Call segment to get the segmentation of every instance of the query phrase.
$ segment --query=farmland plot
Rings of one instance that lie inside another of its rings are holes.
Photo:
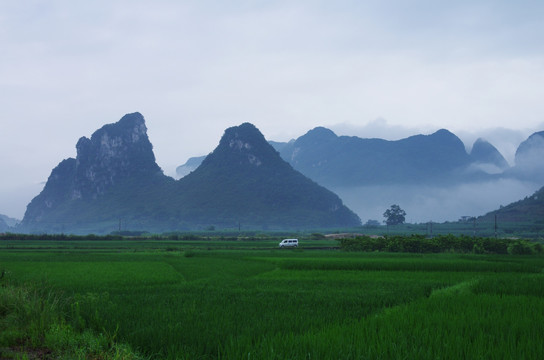
[[[117,340],[128,344],[150,358],[163,359],[227,358],[291,359],[458,358],[544,358],[542,339],[544,332],[544,259],[540,256],[500,256],[496,255],[351,253],[334,251],[224,250],[94,252],[87,250],[60,252],[7,251],[0,254],[0,266],[8,271],[13,282],[36,282],[51,287],[69,297],[65,311],[73,328],[115,333]]]

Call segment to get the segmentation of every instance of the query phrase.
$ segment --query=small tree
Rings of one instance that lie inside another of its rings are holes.
[[[376,228],[380,226],[380,222],[377,220],[369,219],[364,225],[365,227],[372,228]]]
[[[403,224],[405,221],[406,212],[405,211],[401,209],[399,205],[391,205],[390,209],[386,210],[383,215],[386,219],[384,222],[388,225],[392,225]]]

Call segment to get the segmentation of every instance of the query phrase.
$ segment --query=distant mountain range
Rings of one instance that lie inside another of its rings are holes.
[[[90,139],[83,137],[76,143],[77,157],[64,160],[53,170],[42,192],[30,202],[19,229],[28,232],[105,233],[115,230],[128,230],[167,231],[204,229],[209,227],[255,229],[294,229],[356,226],[361,224],[359,217],[345,206],[338,196],[302,175],[285,162],[254,126],[247,123],[226,130],[217,148],[190,174],[177,181],[164,175],[155,160],[144,119],[140,113],[126,115],[116,123],[106,125],[94,133]]]
[[[515,164],[507,173],[514,177],[525,179],[544,179],[544,130],[533,134],[519,145],[515,155]]]
[[[323,186],[333,190],[358,209],[359,214],[370,208],[379,217],[391,203],[414,199],[427,214],[449,208],[431,195],[444,196],[461,184],[477,184],[478,193],[467,200],[458,199],[457,203],[467,204],[462,211],[470,214],[478,205],[477,195],[493,191],[492,199],[502,202],[501,184],[508,184],[509,179],[544,183],[544,167],[540,160],[544,154],[544,132],[535,133],[520,145],[516,153],[514,166],[510,167],[498,150],[484,139],[477,139],[469,154],[458,137],[444,129],[429,135],[417,135],[395,141],[344,136],[338,136],[329,129],[318,127],[289,142],[267,142],[262,134],[250,123],[227,129],[216,149],[207,156],[192,158],[178,169],[179,181],[165,176],[156,162],[143,116],[138,113],[126,115],[116,123],[103,126],[89,138],[83,137],[76,143],[77,156],[62,161],[52,172],[42,192],[29,203],[23,220],[15,229],[26,232],[106,233],[116,230],[174,231],[213,228],[274,229],[295,229],[348,227],[361,225],[359,217],[344,205],[341,199]],[[13,225],[0,217],[0,232]],[[517,186],[514,193],[520,193],[526,186]],[[486,189],[489,181],[494,182],[492,189]],[[520,220],[520,216],[508,216]]]
[[[0,217],[0,232],[5,232],[9,230],[9,226],[7,224],[4,220],[4,219]]]
[[[447,130],[442,129],[430,135],[417,135],[395,141],[344,136],[338,136],[331,130],[321,127],[317,127],[300,137],[287,143],[271,142],[284,160],[288,162],[297,170],[320,184],[334,189],[339,187],[393,184],[449,184],[501,177],[512,177],[544,182],[544,162],[538,161],[544,157],[544,132],[535,133],[520,145],[516,153],[515,165],[511,168],[502,155],[493,145],[481,138],[475,142],[470,153],[466,151],[465,146],[459,138]],[[181,177],[196,169],[206,156],[190,158],[184,165],[177,167],[177,175]]]
[[[466,215],[477,216],[495,209],[501,204],[513,202],[544,185],[544,162],[540,161],[544,156],[544,132],[537,132],[520,144],[516,154],[514,166],[510,166],[502,155],[493,145],[481,138],[476,140],[469,154],[459,138],[447,130],[441,130],[429,135],[417,135],[395,141],[379,139],[367,139],[349,136],[338,136],[328,128],[316,127],[299,138],[286,142],[269,142],[292,167],[322,185],[340,195],[347,205],[358,213],[361,218],[380,219],[384,211],[393,203],[399,204],[407,210],[410,221],[451,221]],[[178,168],[178,177],[194,171],[206,157],[194,157]]]
[[[463,143],[454,135],[446,130],[441,130],[431,135],[418,135],[396,141],[388,141],[381,139],[364,139],[356,137],[337,136],[330,130],[323,128],[315,128],[286,146],[280,152],[281,156],[292,164],[294,168],[323,185],[331,187],[401,183],[451,181],[460,170],[467,167],[471,160],[464,147]]]
[[[0,232],[2,232],[11,231],[13,227],[15,227],[19,222],[19,220],[12,218],[2,214],[0,214]]]

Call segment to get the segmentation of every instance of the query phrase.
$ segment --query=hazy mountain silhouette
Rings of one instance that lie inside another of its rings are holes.
[[[297,170],[340,195],[346,204],[364,219],[380,219],[384,211],[393,203],[399,203],[407,209],[409,220],[424,221],[432,220],[437,221],[455,220],[464,215],[474,216],[491,210],[502,204],[512,202],[538,189],[544,182],[544,176],[540,176],[541,163],[537,160],[544,158],[541,133],[534,134],[525,142],[520,145],[515,166],[510,167],[500,152],[490,143],[482,139],[476,140],[469,155],[460,139],[445,129],[429,135],[418,135],[395,141],[344,136],[338,136],[331,130],[319,126],[300,137],[287,143],[270,142],[285,160]],[[199,163],[195,161],[191,166],[198,167]]]
[[[8,225],[4,220],[4,219],[0,217],[0,232],[4,232],[8,231],[10,227]]]
[[[198,157],[192,157],[187,160],[184,164],[177,167],[176,170],[176,174],[178,178],[179,178],[183,177],[187,175],[198,168],[202,162],[206,157],[207,156],[200,156]]]
[[[515,165],[509,172],[509,174],[515,177],[523,179],[537,180],[544,184],[544,130],[533,134],[520,144],[515,155]]]
[[[485,140],[479,137],[473,145],[470,155],[473,167],[479,168],[488,173],[501,173],[510,167],[508,163],[500,152],[491,144]]]
[[[12,218],[2,214],[0,214],[0,220],[1,220],[9,227],[13,227],[17,225],[20,221],[20,220]]]
[[[185,163],[181,165],[176,168],[176,174],[178,178],[184,177],[193,171],[197,169],[207,156],[205,154],[204,156],[192,157],[188,159]],[[269,144],[277,151],[281,150],[289,143],[284,142],[268,141]]]
[[[298,170],[319,183],[330,187],[387,184],[430,183],[453,181],[463,169],[467,167],[471,161],[460,139],[447,130],[440,130],[430,135],[417,135],[396,141],[389,141],[381,139],[365,139],[356,137],[338,136],[328,129],[317,127],[285,147],[281,152],[282,157],[287,160]]]
[[[285,162],[257,129],[251,124],[245,123],[239,126],[227,129],[218,146],[202,163],[196,170],[178,181],[180,207],[188,202],[199,210],[186,209],[181,217],[200,224],[212,222],[223,226],[234,225],[240,222],[253,227],[258,226],[273,228],[355,226],[360,224],[358,217],[343,205],[342,201],[336,195],[302,175]]]
[[[219,145],[197,170],[177,182],[163,174],[156,162],[142,114],[127,114],[117,123],[106,125],[94,133],[91,138],[81,138],[77,144],[77,157],[64,160],[53,170],[42,192],[29,203],[20,230],[32,232],[49,232],[102,233],[120,229],[159,231],[196,229],[210,226],[235,227],[241,224],[246,228],[293,228],[355,226],[360,224],[359,218],[342,204],[338,196],[309,180],[286,163],[253,125],[247,123],[227,130]]]
[[[284,160],[290,163],[294,168],[318,183],[328,187],[353,186],[384,184],[399,184],[453,182],[467,176],[465,170],[474,162],[496,166],[507,164],[502,156],[490,143],[476,142],[474,156],[468,155],[460,139],[447,130],[440,130],[430,135],[416,135],[402,140],[390,141],[379,139],[365,139],[357,137],[338,136],[332,131],[323,127],[317,127],[295,140],[287,143],[271,142]],[[205,157],[191,159],[180,168],[196,168]],[[483,173],[482,169],[476,168],[471,170]]]

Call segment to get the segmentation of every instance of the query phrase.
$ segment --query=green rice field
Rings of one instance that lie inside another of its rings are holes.
[[[544,359],[544,258],[541,254],[525,255],[484,255],[449,253],[423,254],[343,252],[334,248],[335,242],[302,242],[298,249],[277,249],[277,240],[261,241],[124,241],[0,241],[0,270],[6,271],[2,283],[46,288],[63,298],[60,307],[68,325],[75,331],[91,330],[96,334],[107,334],[116,341],[128,345],[147,359]]]

